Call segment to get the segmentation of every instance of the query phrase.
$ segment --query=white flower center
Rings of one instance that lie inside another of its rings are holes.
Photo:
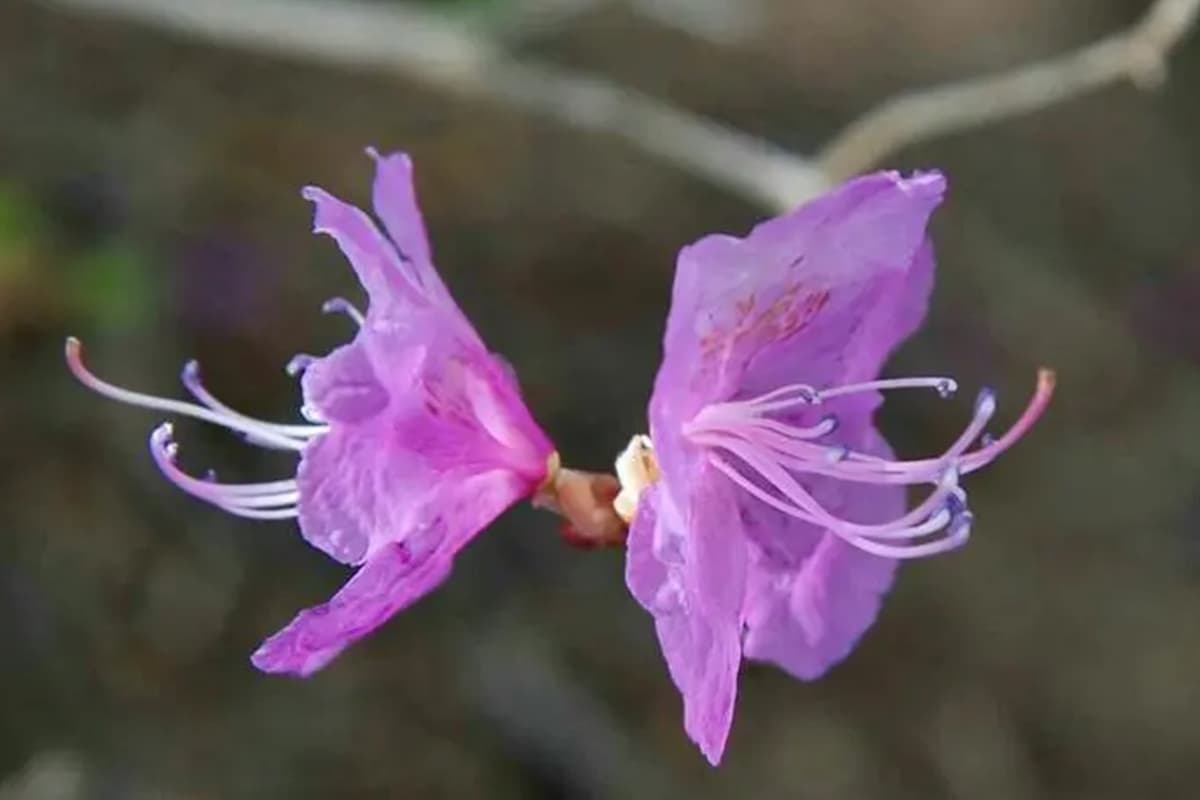
[[[628,445],[618,456],[615,463],[615,470],[622,489],[613,502],[614,511],[628,524],[632,523],[641,492],[659,479],[659,469],[650,437],[644,434],[639,434],[632,437]]]

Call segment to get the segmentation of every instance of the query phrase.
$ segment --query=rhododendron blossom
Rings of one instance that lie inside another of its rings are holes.
[[[304,611],[260,647],[252,659],[261,670],[306,675],[324,666],[348,644],[363,636],[440,584],[447,577],[455,554],[509,505],[533,494],[559,472],[552,445],[530,416],[510,368],[489,352],[451,297],[435,269],[414,191],[411,162],[403,153],[385,156],[369,151],[377,163],[372,201],[383,230],[364,212],[315,187],[303,191],[315,207],[315,231],[332,236],[348,259],[370,300],[364,314],[344,299],[329,300],[324,309],[347,314],[358,327],[354,340],[322,357],[297,356],[287,368],[301,377],[307,424],[278,424],[249,417],[223,404],[203,386],[194,363],[185,368],[183,382],[197,402],[187,403],[132,392],[102,381],[84,367],[78,340],[67,340],[67,360],[74,374],[90,388],[124,402],[203,420],[233,430],[259,446],[294,452],[300,459],[293,479],[234,485],[191,476],[178,468],[170,424],[163,424],[151,434],[151,452],[164,474],[181,489],[232,514],[253,519],[296,519],[307,542],[358,571],[329,602]]]
[[[984,432],[997,407],[993,392],[981,391],[962,433],[938,455],[914,460],[897,459],[872,422],[883,392],[926,389],[950,398],[958,387],[951,377],[878,378],[884,360],[922,322],[932,284],[934,263],[925,228],[946,187],[941,175],[879,173],[852,181],[790,213],[758,225],[745,239],[713,234],[684,249],[679,256],[660,369],[649,408],[650,437],[637,437],[617,464],[624,483],[617,510],[632,521],[628,539],[627,582],[634,597],[652,614],[670,674],[683,697],[685,729],[713,764],[721,759],[732,721],[739,667],[743,657],[771,662],[802,679],[814,679],[847,655],[874,619],[899,561],[946,552],[966,542],[973,521],[961,478],[991,462],[1026,432],[1047,405],[1053,388],[1053,373],[1042,371],[1031,403],[1007,433],[993,439]],[[909,508],[905,487],[927,486],[925,498]]]
[[[897,459],[872,420],[885,391],[928,390],[949,399],[958,389],[952,377],[879,378],[886,357],[922,322],[932,285],[934,261],[925,228],[946,187],[941,175],[880,173],[858,179],[754,229],[746,238],[708,235],[679,254],[660,367],[649,407],[649,435],[636,435],[617,460],[615,476],[567,470],[524,404],[512,368],[485,347],[434,269],[407,155],[369,152],[377,164],[372,203],[383,229],[366,213],[315,187],[303,191],[315,207],[315,231],[332,236],[352,266],[370,301],[365,312],[337,297],[323,308],[347,315],[358,328],[353,340],[322,357],[297,355],[286,369],[302,378],[304,423],[274,423],[250,417],[221,402],[203,385],[194,362],[182,374],[193,403],[133,392],[102,380],[84,366],[79,341],[67,340],[67,364],[83,384],[114,399],[223,426],[256,445],[297,455],[295,476],[261,483],[223,483],[181,470],[169,422],[150,435],[151,453],[163,473],[182,490],[231,514],[257,520],[296,519],[307,542],[357,571],[330,601],[301,612],[252,656],[263,671],[308,675],[446,579],[456,553],[505,509],[525,497],[562,515],[565,540],[586,547],[627,543],[626,581],[632,594],[652,616],[671,677],[683,696],[684,728],[714,765],[723,753],[732,723],[738,674],[743,658],[771,662],[802,679],[814,679],[846,656],[873,621],[900,561],[948,552],[967,541],[973,520],[962,478],[994,460],[1030,428],[1050,401],[1054,374],[1043,370],[1031,402],[1008,431],[994,438],[985,431],[998,407],[993,392],[982,390],[961,433],[935,456]],[[926,487],[924,497],[910,506],[906,494],[910,486]]]

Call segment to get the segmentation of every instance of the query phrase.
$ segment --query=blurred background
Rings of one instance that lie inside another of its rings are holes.
[[[307,682],[264,677],[247,655],[300,608],[326,599],[347,575],[284,524],[238,521],[181,494],[155,474],[144,441],[161,416],[115,405],[76,386],[61,363],[64,335],[80,335],[99,374],[126,385],[179,397],[178,367],[197,356],[217,396],[264,418],[294,418],[299,391],[281,368],[294,352],[322,352],[349,337],[348,321],[318,314],[322,299],[359,290],[331,242],[313,237],[299,187],[310,182],[365,204],[371,171],[363,146],[409,150],[442,275],[487,342],[517,366],[529,404],[571,465],[602,470],[644,420],[677,249],[709,231],[743,232],[766,211],[621,139],[392,70],[193,38],[152,25],[25,0],[2,0],[0,21],[0,798],[819,798],[1192,798],[1200,791],[1200,35],[1181,43],[1163,88],[1147,93],[1122,84],[967,133],[933,140],[888,158],[891,167],[940,166],[953,188],[934,225],[940,271],[928,325],[891,362],[889,373],[955,374],[967,391],[953,405],[901,393],[886,406],[879,423],[901,453],[923,454],[956,436],[978,385],[995,385],[1009,419],[1023,406],[1039,364],[1059,369],[1059,396],[1032,435],[970,484],[978,523],[969,548],[904,568],[877,624],[850,658],[821,681],[804,685],[767,666],[747,665],[725,765],[713,771],[682,733],[680,708],[646,615],[624,590],[622,552],[576,552],[558,541],[556,519],[524,507],[510,512],[464,552],[448,584]],[[904,88],[990,72],[1069,49],[1131,24],[1149,4],[1130,0],[638,0],[374,2],[375,11],[432,15],[520,57],[605,78],[805,154],[863,111]],[[186,422],[178,429],[186,465],[249,481],[286,476],[292,463]]]

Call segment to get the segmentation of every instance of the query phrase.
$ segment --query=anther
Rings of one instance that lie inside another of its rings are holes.
[[[288,361],[285,367],[285,372],[291,377],[296,377],[302,373],[309,367],[319,359],[317,357],[307,354],[297,354]]]
[[[347,315],[360,327],[364,324],[365,318],[362,312],[349,301],[341,297],[336,297],[325,301],[321,307],[322,312],[327,314],[340,313]]]

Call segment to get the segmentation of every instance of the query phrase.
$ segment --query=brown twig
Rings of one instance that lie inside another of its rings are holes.
[[[1166,58],[1200,15],[1200,0],[1159,0],[1129,29],[1064,55],[989,76],[901,94],[851,123],[813,159],[786,151],[768,142],[604,80],[544,64],[512,58],[494,40],[446,18],[401,5],[380,6],[352,0],[43,0],[43,4],[119,17],[221,44],[246,47],[374,69],[393,69],[426,83],[455,91],[472,91],[558,120],[575,128],[615,136],[644,152],[776,212],[789,209],[849,175],[867,169],[906,145],[1036,110],[1126,78],[1140,85],[1155,85],[1164,78]]]
[[[1034,111],[1127,78],[1142,87],[1154,87],[1165,79],[1167,57],[1195,22],[1200,10],[1200,0],[1158,0],[1134,26],[1070,53],[994,75],[954,82],[941,86],[909,92],[893,98],[849,124],[817,156],[818,167],[835,182],[872,167],[901,148],[920,141],[972,128],[994,121]]]
[[[532,498],[533,506],[557,513],[564,519],[559,532],[568,544],[585,549],[623,545],[627,532],[626,524],[615,511],[613,503],[621,488],[617,479],[612,475],[561,468],[555,470],[541,490]]]
[[[400,4],[376,5],[354,0],[40,0],[43,4],[129,20],[228,46],[238,46],[352,66],[399,71],[413,79],[454,92],[474,92],[555,119],[574,128],[618,137],[644,152],[761,205],[783,210],[823,189],[827,183],[808,160],[762,140],[597,77],[576,73],[544,63],[512,58],[492,40],[444,16]]]

